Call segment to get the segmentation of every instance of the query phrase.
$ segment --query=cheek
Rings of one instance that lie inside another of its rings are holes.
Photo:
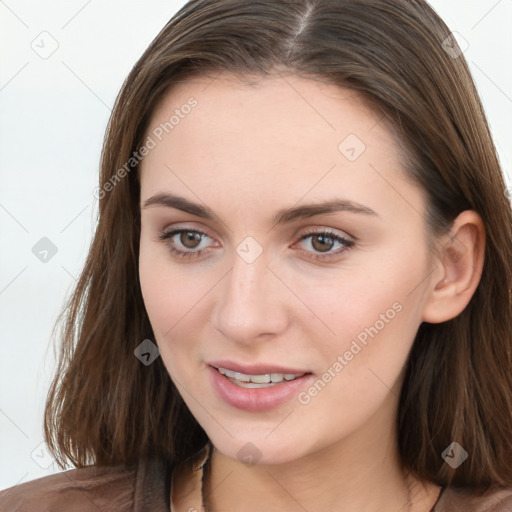
[[[147,241],[142,238],[140,246],[139,263],[139,275],[142,293],[146,309],[156,337],[161,338],[168,335],[173,328],[187,313],[200,298],[200,292],[198,288],[200,281],[190,273],[179,269],[171,260],[170,256],[165,249],[155,242]]]
[[[363,329],[379,320],[381,314],[385,315],[388,310],[389,316],[394,318],[397,305],[393,310],[393,305],[397,303],[405,305],[415,299],[414,294],[410,294],[421,272],[416,264],[405,261],[398,262],[395,258],[392,266],[380,263],[372,264],[362,264],[352,268],[343,269],[338,273],[330,273],[327,279],[314,279],[306,275],[294,276],[295,287],[301,300],[313,313],[317,313],[317,319],[322,320],[326,327],[336,336],[353,336]],[[383,256],[383,261],[388,258]]]
[[[315,285],[311,287],[311,278],[302,276],[300,282],[301,298],[315,314],[313,322],[303,324],[317,340],[316,348],[322,355],[323,364],[329,369],[342,355],[347,372],[357,379],[357,369],[367,370],[371,367],[375,367],[391,378],[403,364],[411,347],[418,327],[421,322],[422,287],[418,286],[427,274],[427,262],[423,255],[408,248],[395,246],[388,251],[381,251],[369,254],[365,262],[341,272],[328,281],[316,280]]]
[[[165,311],[168,310],[172,296],[168,292],[168,280],[165,267],[160,260],[161,258],[151,242],[145,240],[143,234],[141,238],[139,257],[139,276],[142,295],[147,312],[155,334],[157,338],[164,327],[165,319]]]
[[[384,401],[400,378],[418,327],[418,314],[413,294],[407,295],[411,289],[409,285],[415,268],[404,265],[398,275],[388,274],[386,279],[382,274],[378,282],[365,275],[353,282],[349,280],[344,281],[342,289],[348,293],[344,297],[337,294],[311,294],[309,298],[316,307],[315,311],[324,311],[327,324],[334,333],[313,338],[313,331],[309,339],[315,339],[314,355],[319,356],[318,377],[322,382],[318,382],[298,397],[300,404],[306,405],[307,414],[316,417],[319,421],[343,424],[349,429],[364,422]],[[351,410],[350,419],[345,414]],[[331,407],[333,403],[337,404],[336,408]]]
[[[185,301],[180,299],[181,289],[178,275],[172,276],[168,265],[164,264],[155,250],[141,242],[141,246],[139,262],[139,275],[143,299],[155,338],[155,342],[159,349],[162,361],[170,376],[174,376],[179,381],[183,378],[178,361],[178,357],[175,351],[175,346],[167,341],[173,337],[175,326],[186,314]]]
[[[172,361],[176,359],[170,352],[172,348],[165,340],[172,338],[176,325],[186,314],[186,301],[181,297],[183,288],[180,284],[179,274],[173,272],[168,263],[162,255],[163,251],[154,244],[141,240],[139,260],[139,275],[142,294],[145,306],[155,337],[155,342],[159,348],[162,359],[169,373],[173,372]]]
[[[166,250],[154,242],[141,240],[139,259],[139,276],[144,304],[164,363],[169,373],[174,376],[183,376],[189,365],[185,364],[187,359],[198,357],[201,326],[207,321],[206,312],[202,310],[206,303],[205,296],[212,287],[211,279],[208,279],[208,273],[201,274],[195,265],[180,264],[173,262]],[[199,316],[202,320],[198,321]]]

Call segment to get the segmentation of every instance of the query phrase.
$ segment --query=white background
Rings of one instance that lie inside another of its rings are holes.
[[[65,297],[71,290],[84,262],[95,224],[97,203],[91,192],[97,184],[101,143],[111,107],[125,77],[140,55],[172,15],[183,5],[183,1],[111,1],[85,0],[34,2],[19,0],[0,0],[1,65],[0,70],[0,234],[0,321],[1,329],[0,386],[0,489],[60,471],[42,446],[42,418],[45,399],[54,367],[53,349],[49,344],[51,329]],[[465,52],[485,106],[509,185],[512,172],[512,30],[512,0],[436,0],[431,2],[452,30],[462,35],[470,45]],[[32,254],[32,247],[43,237],[48,237],[59,250],[46,264]],[[31,47],[39,43],[45,37],[45,49],[58,44],[57,51],[44,60]]]

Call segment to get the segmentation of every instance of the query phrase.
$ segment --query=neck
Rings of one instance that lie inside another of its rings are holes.
[[[412,476],[391,468],[380,459],[370,460],[366,466],[361,460],[350,464],[340,464],[331,447],[329,453],[317,453],[288,464],[247,466],[224,456],[215,449],[212,454],[210,465],[205,475],[203,493],[207,512],[232,512],[242,510],[252,511],[257,503],[257,510],[275,511],[292,510],[313,512],[329,510],[346,510],[366,512],[431,512],[441,488],[428,482],[422,482]]]

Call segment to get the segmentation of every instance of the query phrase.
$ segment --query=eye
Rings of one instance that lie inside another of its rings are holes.
[[[203,253],[205,249],[196,250],[204,238],[211,238],[203,232],[191,229],[182,228],[178,229],[159,233],[158,237],[161,241],[165,242],[169,251],[174,255],[180,258],[194,258],[199,256]],[[177,244],[190,250],[182,250],[176,247]]]
[[[330,231],[311,231],[302,235],[300,241],[311,239],[310,244],[314,251],[320,250],[320,253],[301,250],[301,253],[305,254],[307,257],[319,261],[325,261],[338,257],[356,244],[355,242],[345,237]],[[341,249],[334,252],[329,252],[336,243],[341,245]]]
[[[311,231],[301,236],[299,243],[310,238],[313,251],[301,249],[300,252],[310,258],[319,261],[326,261],[330,259],[338,257],[347,250],[355,245],[354,241],[333,232],[332,231]],[[180,258],[195,258],[201,256],[209,247],[199,248],[202,241],[206,238],[212,239],[208,235],[203,232],[193,229],[182,228],[159,233],[158,238],[165,243],[170,253]],[[340,244],[341,248],[334,252],[329,252],[335,244]],[[185,250],[178,248],[183,246]]]

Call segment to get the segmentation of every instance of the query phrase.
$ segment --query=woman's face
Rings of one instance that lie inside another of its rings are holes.
[[[190,409],[216,447],[228,456],[270,463],[287,462],[349,439],[364,444],[382,437],[382,431],[392,435],[403,368],[420,324],[435,274],[429,266],[424,214],[426,204],[423,192],[405,179],[393,141],[383,122],[353,92],[295,76],[265,78],[248,85],[225,73],[215,79],[197,78],[176,85],[154,112],[146,137],[146,154],[141,167],[141,210],[140,279],[144,300],[164,365]]]

